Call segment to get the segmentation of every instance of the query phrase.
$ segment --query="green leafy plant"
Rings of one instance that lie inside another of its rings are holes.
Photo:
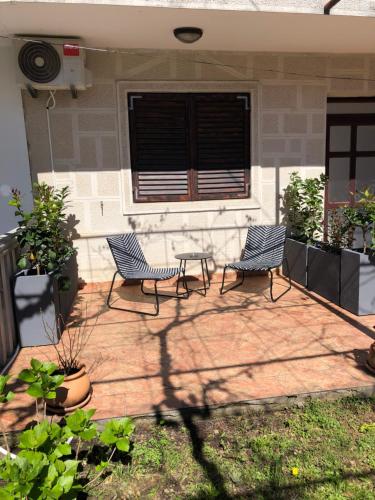
[[[85,489],[89,489],[101,476],[110,463],[116,450],[128,452],[130,448],[130,439],[135,426],[130,418],[106,422],[103,432],[98,432],[96,425],[91,420],[95,410],[86,411],[79,409],[67,417],[62,425],[44,420],[31,429],[22,432],[19,439],[20,452],[15,459],[8,456],[0,462],[0,478],[7,484],[0,492],[0,499],[28,497],[32,498],[45,499],[68,497],[73,498],[83,488],[78,471],[82,461],[79,457],[80,445],[82,441],[91,442],[97,439],[109,447],[107,460],[101,462],[96,468],[97,474],[85,485]],[[78,439],[74,460],[72,457],[73,451],[69,439],[73,437]]]
[[[0,478],[7,483],[0,491],[0,498],[27,498],[52,499],[70,495],[73,499],[82,488],[78,480],[78,472],[79,461],[68,458],[72,452],[70,444],[66,442],[68,433],[65,428],[45,420],[32,429],[23,432],[20,437],[19,446],[21,450],[14,459],[8,456],[0,462]]]
[[[358,192],[358,203],[360,207],[360,214],[361,214],[359,227],[361,228],[362,232],[364,245],[363,250],[365,254],[368,250],[366,237],[369,231],[370,232],[371,238],[371,249],[375,249],[375,195],[373,191],[369,188],[365,188],[364,190]]]
[[[7,384],[10,378],[10,375],[0,375],[0,404],[4,404],[10,401],[14,398],[14,394],[12,391],[8,391],[7,388]],[[8,453],[10,452],[9,445],[6,432],[5,427],[2,421],[0,420],[1,431],[3,436],[5,446]]]
[[[28,497],[41,499],[60,498],[69,493],[78,492],[81,488],[77,478],[77,473],[79,462],[69,458],[72,453],[71,445],[67,442],[71,434],[69,428],[44,420],[31,429],[22,432],[19,438],[19,445],[20,451],[14,460],[9,454],[0,464],[0,478],[6,482],[6,486],[0,492],[0,497],[8,498],[6,494],[10,494],[9,498],[22,498]]]
[[[324,190],[326,185],[327,179],[325,175],[321,174],[319,178],[307,178],[304,182],[304,187],[302,195],[303,199],[302,209],[304,214],[304,233],[308,242],[312,242],[318,235],[321,235],[322,231],[323,212],[324,208],[323,204],[324,198]]]
[[[12,391],[8,391],[7,388],[7,384],[10,378],[10,375],[0,375],[0,404],[5,403],[10,401],[14,398],[14,394]]]
[[[327,244],[328,249],[338,253],[343,247],[347,246],[348,231],[348,227],[344,219],[341,209],[332,209],[328,211],[327,235],[328,245]]]
[[[322,234],[323,206],[324,191],[327,180],[326,176],[322,174],[316,178],[308,178],[303,180],[297,172],[293,172],[290,177],[290,181],[287,187],[284,191],[284,197],[283,202],[286,221],[292,237],[296,239],[310,243]]]
[[[42,499],[75,498],[82,489],[89,490],[110,464],[116,450],[128,453],[130,446],[130,439],[134,429],[134,424],[130,418],[107,422],[102,432],[98,431],[97,426],[92,420],[95,409],[86,410],[79,409],[58,423],[47,420],[44,405],[44,419],[19,435],[18,443],[19,453],[15,456],[11,454],[6,440],[8,455],[0,463],[0,478],[5,484],[0,490],[0,499]],[[30,368],[21,371],[19,378],[28,384],[27,393],[36,399],[36,412],[39,421],[38,400],[56,398],[56,390],[64,380],[64,376],[55,374],[57,364],[31,359]],[[81,474],[83,460],[79,457],[83,441],[90,445],[98,441],[104,444],[107,457],[96,468],[96,475],[90,481]],[[12,400],[13,394],[5,388],[9,379],[8,375],[0,377],[0,404]],[[72,439],[76,449],[72,448]]]
[[[24,270],[34,269],[39,274],[55,271],[59,272],[74,251],[67,228],[65,211],[67,198],[69,193],[68,187],[57,189],[44,183],[35,183],[33,187],[34,207],[29,213],[22,208],[22,198],[19,190],[13,189],[9,205],[15,207],[15,215],[20,218],[18,223],[19,227],[16,236],[21,250],[18,265],[19,269]]]
[[[76,459],[78,458],[81,446],[82,441],[89,441],[94,439],[97,435],[97,426],[91,420],[95,412],[95,409],[91,409],[87,411],[81,409],[77,409],[74,413],[66,418],[66,424],[70,431],[72,436],[76,437],[78,441],[76,449]]]
[[[356,192],[357,206],[345,206],[342,211],[344,222],[347,232],[347,246],[352,249],[353,245],[355,228],[359,228],[361,230],[363,242],[363,252],[367,254],[368,250],[367,238],[370,233],[371,237],[371,249],[375,249],[375,195],[370,188],[366,188],[362,191]]]
[[[108,458],[106,461],[102,461],[97,467],[98,474],[86,485],[86,488],[90,488],[98,480],[110,463],[116,450],[123,452],[129,452],[130,448],[130,440],[135,428],[134,424],[131,418],[126,417],[121,419],[107,421],[103,430],[99,435],[99,440],[104,444],[110,447],[111,451],[110,450]]]
[[[46,415],[46,406],[45,399],[52,399],[56,398],[56,389],[64,382],[64,376],[59,374],[55,374],[59,366],[51,362],[42,362],[33,358],[30,363],[30,368],[22,370],[19,375],[19,379],[28,384],[29,386],[26,392],[36,399],[36,414],[39,421],[39,401],[43,400],[43,414]]]
[[[302,202],[303,180],[297,172],[292,172],[290,176],[290,181],[287,187],[284,191],[284,195],[283,202],[287,224],[288,224],[291,235],[297,239],[304,239],[304,218],[301,210]]]
[[[72,434],[68,426],[61,426],[54,422],[49,422],[45,419],[34,427],[25,431],[20,435],[19,442],[19,448],[23,449],[43,452],[53,458],[60,458],[65,455],[70,455],[71,451],[71,447],[67,441],[72,435]]]
[[[353,248],[354,238],[354,234],[356,227],[361,226],[361,221],[359,216],[359,212],[357,207],[345,206],[342,211],[343,223],[347,233],[347,244],[348,248]]]
[[[128,452],[130,445],[130,437],[134,430],[134,423],[130,418],[126,417],[118,420],[112,420],[107,422],[103,431],[100,435],[100,439],[104,444],[109,445],[114,445],[118,450]]]

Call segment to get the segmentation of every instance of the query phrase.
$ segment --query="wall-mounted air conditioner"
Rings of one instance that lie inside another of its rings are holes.
[[[85,67],[85,51],[78,47],[82,44],[82,40],[77,38],[42,37],[34,35],[18,35],[19,39],[15,40],[15,45],[18,64],[18,83],[24,88],[46,90],[54,90],[69,89],[73,91],[85,89],[91,85],[91,74]]]

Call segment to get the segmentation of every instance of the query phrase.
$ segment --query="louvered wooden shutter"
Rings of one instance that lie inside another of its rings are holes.
[[[185,94],[156,94],[146,93],[144,94],[129,94],[128,98],[131,147],[131,154],[134,197],[134,201],[181,201],[190,199],[189,178],[190,162],[188,124],[188,104]]]
[[[193,126],[192,135],[194,144],[195,156],[194,162],[195,170],[196,199],[210,199],[241,198],[249,196],[250,143],[250,94],[231,94],[199,94],[193,95]]]
[[[133,179],[134,200],[139,202],[166,201],[179,201],[209,199],[244,198],[249,196],[250,160],[250,94],[220,93],[193,93],[189,94],[169,93],[142,93],[128,95],[132,171]]]

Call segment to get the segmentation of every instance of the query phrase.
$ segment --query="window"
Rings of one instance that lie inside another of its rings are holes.
[[[375,107],[373,101],[365,102],[364,100],[342,99],[331,98],[328,102],[327,131],[327,156],[326,171],[329,178],[326,202],[326,209],[342,206],[347,204],[355,205],[355,192],[369,186],[375,187]]]
[[[246,93],[132,93],[128,95],[131,157],[134,202],[185,201],[212,199],[244,198],[249,196],[250,161],[250,96]]]

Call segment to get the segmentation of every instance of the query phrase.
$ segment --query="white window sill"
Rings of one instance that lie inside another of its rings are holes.
[[[237,200],[214,200],[214,205],[211,200],[202,202],[187,202],[167,203],[162,205],[159,203],[143,203],[133,204],[124,210],[123,216],[137,216],[159,214],[197,213],[234,211],[243,210],[255,210],[260,209],[260,204],[244,199]]]

